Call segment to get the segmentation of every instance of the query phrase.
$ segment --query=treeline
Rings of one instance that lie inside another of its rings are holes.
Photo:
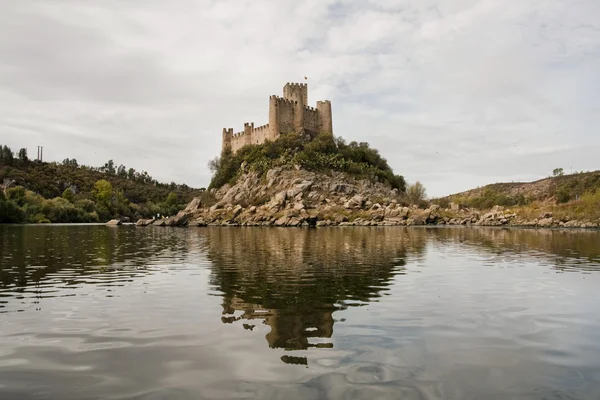
[[[317,172],[338,171],[345,172],[352,176],[387,183],[401,192],[405,192],[406,184],[403,177],[395,174],[384,158],[366,142],[354,142],[346,143],[343,138],[325,134],[317,135],[314,139],[297,134],[290,133],[281,136],[275,141],[268,141],[259,145],[247,145],[243,147],[234,154],[227,150],[222,153],[220,157],[213,160],[209,163],[209,168],[214,172],[209,188],[218,188],[227,183],[232,183],[238,177],[242,163],[246,163],[251,170],[263,173],[274,167],[284,165],[299,165],[304,169]]]
[[[81,165],[74,159],[66,159],[61,163],[46,163],[29,160],[26,149],[22,149],[15,153],[7,146],[0,146],[0,222],[18,223],[27,222],[103,222],[113,218],[121,218],[133,220],[140,218],[147,218],[159,214],[167,216],[177,214],[193,197],[209,195],[202,189],[194,189],[184,185],[159,183],[145,171],[140,172],[122,165],[116,166],[112,159],[100,167],[92,167]]]

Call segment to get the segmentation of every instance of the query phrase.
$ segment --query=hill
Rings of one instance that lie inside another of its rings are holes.
[[[525,206],[535,202],[562,204],[580,199],[584,196],[596,193],[600,188],[600,170],[591,172],[584,172],[567,175],[561,174],[532,182],[497,183],[455,194],[436,200],[438,204],[445,205],[450,202],[478,209],[488,209],[496,205],[503,206]]]
[[[424,193],[419,183],[407,188],[403,176],[395,174],[384,158],[367,143],[347,142],[328,133],[314,136],[289,133],[274,140],[255,145],[246,145],[233,154],[227,148],[220,156],[209,163],[213,176],[209,189],[210,196],[214,196],[215,204],[208,204],[201,199],[196,199],[174,218],[166,221],[139,220],[138,225],[156,224],[177,225],[234,225],[289,226],[347,224],[369,225],[406,223],[405,218],[408,214],[407,204],[413,200],[422,201]]]
[[[193,198],[199,196],[206,196],[203,190],[191,188],[185,185],[159,183],[144,171],[140,172],[122,165],[116,166],[111,159],[102,167],[91,167],[78,164],[75,159],[66,159],[61,163],[29,160],[26,150],[22,149],[15,155],[9,147],[0,145],[0,182],[2,186],[0,193],[0,222],[102,222],[112,218],[131,219],[146,218],[157,214],[174,215]]]

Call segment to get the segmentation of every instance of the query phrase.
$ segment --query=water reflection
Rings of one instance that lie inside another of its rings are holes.
[[[258,320],[272,328],[266,337],[269,347],[291,350],[306,349],[310,347],[331,348],[334,344],[329,340],[312,341],[313,338],[329,339],[333,336],[334,312],[352,306],[360,306],[375,300],[388,290],[393,276],[402,273],[407,257],[423,255],[426,245],[425,231],[416,231],[409,235],[405,230],[362,229],[293,230],[287,229],[220,229],[207,231],[206,238],[208,256],[214,265],[210,282],[222,292],[223,323],[245,322],[242,326],[250,331]],[[296,358],[283,356],[283,362],[304,363]]]
[[[600,296],[600,231],[515,230],[486,228],[387,228],[383,227],[312,229],[212,228],[185,229],[88,226],[0,226],[0,399],[44,399],[271,398],[342,398],[481,399],[600,398],[600,318],[596,312]]]
[[[599,271],[600,259],[600,230],[574,230],[482,228],[457,228],[448,229],[427,229],[429,235],[433,240],[445,243],[455,243],[494,255],[516,259],[526,256],[530,259],[544,259],[555,269],[563,271]]]

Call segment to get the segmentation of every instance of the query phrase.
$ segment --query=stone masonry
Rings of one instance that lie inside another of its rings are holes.
[[[255,127],[253,122],[244,124],[243,132],[234,133],[232,128],[223,128],[222,149],[230,148],[233,153],[245,145],[252,144],[260,144],[268,140],[274,141],[282,134],[293,132],[314,135],[324,133],[333,134],[331,104],[329,100],[317,101],[316,108],[308,106],[308,89],[307,84],[297,83],[287,83],[283,89],[283,98],[272,94],[269,101],[269,123],[263,126]]]

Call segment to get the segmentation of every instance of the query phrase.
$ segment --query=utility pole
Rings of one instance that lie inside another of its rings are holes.
[[[41,162],[43,161],[43,146],[39,146],[38,144],[37,149],[37,160]]]

